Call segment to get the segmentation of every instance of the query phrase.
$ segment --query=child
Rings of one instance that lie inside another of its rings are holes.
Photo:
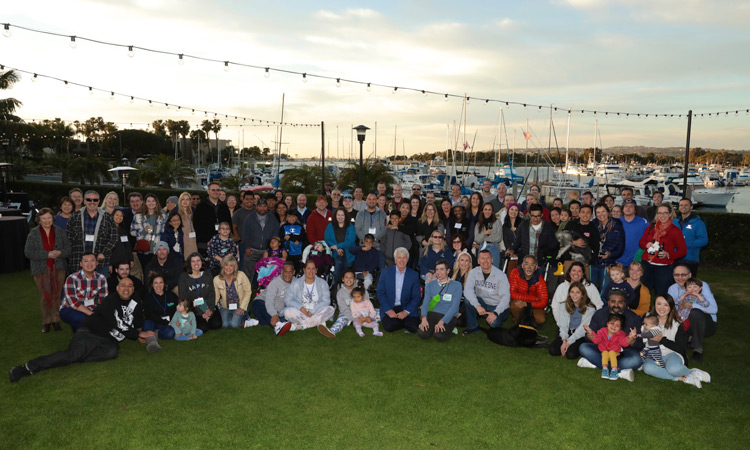
[[[372,304],[369,300],[365,299],[365,289],[361,280],[359,285],[352,290],[352,299],[350,306],[353,319],[353,324],[359,336],[364,338],[365,334],[362,330],[363,326],[374,329],[373,336],[383,336],[383,333],[379,331],[379,327],[376,313]]]
[[[375,240],[373,234],[366,234],[363,240],[363,244],[361,247],[357,246],[350,247],[350,252],[356,256],[352,267],[356,273],[361,273],[363,278],[365,291],[369,288],[373,281],[372,273],[379,268],[380,260],[380,255],[378,250],[374,248],[374,244]]]
[[[161,240],[167,242],[170,253],[174,253],[175,254],[184,260],[184,233],[183,233],[181,216],[177,212],[173,212],[169,217],[161,236]]]
[[[622,330],[625,324],[625,319],[623,315],[615,313],[609,313],[607,320],[607,325],[599,330],[595,333],[590,329],[588,325],[584,325],[587,332],[593,335],[592,342],[597,345],[602,354],[602,378],[612,380],[617,380],[619,373],[617,363],[617,358],[621,352],[623,347],[628,346],[627,337]],[[631,337],[636,337],[634,328],[631,332]],[[611,367],[611,372],[608,367],[608,363]]]
[[[316,274],[320,277],[325,277],[333,265],[333,258],[325,252],[326,246],[324,241],[318,241],[315,244],[307,259],[313,261],[318,269]]]
[[[648,316],[644,317],[643,322],[641,336],[644,340],[645,345],[643,350],[641,350],[640,355],[643,362],[647,359],[651,359],[660,367],[665,367],[660,346],[660,342],[651,339],[663,333],[663,329],[659,325],[658,316]]]
[[[295,267],[295,271],[299,273],[301,266],[301,262],[303,250],[307,243],[306,233],[303,226],[299,223],[299,217],[296,211],[289,210],[286,217],[287,223],[281,226],[279,234],[284,241],[284,247],[287,252],[287,260],[293,262]]]
[[[607,273],[609,277],[602,291],[601,299],[606,303],[608,300],[610,293],[613,289],[621,289],[626,295],[626,303],[629,308],[635,305],[631,305],[635,300],[635,295],[633,290],[629,283],[623,279],[625,275],[623,266],[619,263],[608,266]]]
[[[192,302],[186,298],[180,298],[176,307],[176,311],[170,323],[170,324],[175,331],[175,340],[180,340],[180,341],[197,339],[197,337],[203,334],[202,330],[197,329],[196,318],[192,310]]]
[[[277,236],[273,236],[270,241],[268,249],[264,253],[263,258],[272,257],[280,258],[286,262],[288,254],[286,250],[281,247],[281,239]]]
[[[219,225],[218,234],[213,236],[208,243],[207,249],[207,253],[210,264],[210,270],[214,276],[218,275],[224,256],[232,255],[239,261],[239,250],[237,244],[230,238],[231,226],[228,222],[221,222]]]
[[[708,305],[701,293],[703,284],[701,280],[694,277],[686,279],[685,286],[686,292],[676,299],[675,300],[675,305],[683,327],[686,331],[690,329],[690,322],[688,318],[694,304],[697,302],[704,306],[708,306]],[[690,308],[686,306],[691,305]]]
[[[563,231],[570,220],[571,218],[570,213],[567,209],[563,209],[560,213],[560,224],[557,231]]]

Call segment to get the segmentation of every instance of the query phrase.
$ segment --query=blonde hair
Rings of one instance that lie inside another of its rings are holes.
[[[607,274],[611,276],[612,271],[620,271],[625,277],[625,272],[624,268],[621,263],[615,263],[617,264],[612,264],[608,266],[606,270]]]
[[[445,234],[441,232],[437,229],[434,229],[430,234],[430,236],[427,241],[428,243],[426,247],[424,249],[423,256],[427,255],[429,250],[434,244],[433,240],[432,239],[432,235],[435,233],[440,233],[443,237],[439,245],[440,247],[440,251],[444,251],[446,247],[445,238]]]
[[[192,217],[193,213],[191,205],[192,200],[192,196],[187,192],[182,192],[178,198],[177,209],[184,224],[188,220],[192,221]],[[181,201],[183,197],[187,197],[191,202],[189,202],[187,210],[183,210],[181,206]]]
[[[104,197],[102,202],[103,206],[106,206],[106,199],[112,195],[114,195],[114,196],[116,200],[116,206],[119,205],[119,197],[116,191],[109,191]]]
[[[221,267],[221,271],[218,276],[223,280],[225,279],[225,267],[231,263],[234,267],[233,276],[235,279],[239,271],[237,259],[232,255],[228,255],[222,260]]]
[[[658,212],[658,210],[663,207],[668,209],[670,217],[670,223],[675,219],[676,215],[673,208],[671,204],[667,202],[665,202],[658,205],[656,210],[658,214]],[[653,223],[655,223],[659,222],[657,213],[653,219]]]
[[[432,203],[427,203],[424,207],[421,215],[419,219],[419,223],[421,223],[436,226],[440,224],[440,220],[437,207]],[[428,219],[426,213],[427,209],[431,207],[433,209],[434,215],[432,223],[428,222]]]
[[[464,251],[460,253],[456,258],[453,269],[451,279],[456,280],[459,278],[460,274],[459,260],[464,256],[468,258],[469,262],[469,272],[473,267],[473,260],[470,254]],[[464,286],[465,285],[467,277],[465,275],[463,282]],[[468,270],[467,273],[468,275]]]

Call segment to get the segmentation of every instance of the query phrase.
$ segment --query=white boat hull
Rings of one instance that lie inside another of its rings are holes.
[[[695,202],[700,202],[703,206],[726,207],[732,200],[735,194],[735,191],[720,191],[705,189],[699,189],[692,192],[692,200]]]

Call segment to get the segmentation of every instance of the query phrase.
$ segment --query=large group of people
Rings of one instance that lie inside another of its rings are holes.
[[[25,246],[42,311],[42,332],[61,331],[61,322],[69,324],[75,335],[66,351],[35,359],[10,370],[11,380],[74,361],[99,361],[117,356],[117,342],[129,337],[146,343],[148,351],[159,351],[158,339],[192,340],[212,330],[268,325],[277,336],[313,327],[331,339],[350,324],[363,337],[362,327],[371,328],[375,336],[399,330],[444,342],[457,335],[468,337],[487,329],[518,326],[523,310],[529,311],[537,331],[544,327],[549,310],[558,330],[547,346],[550,355],[578,359],[578,366],[601,368],[603,378],[633,380],[633,370],[642,367],[646,374],[696,385],[711,379],[704,371],[687,369],[689,346],[693,362],[702,363],[705,340],[717,331],[717,306],[708,284],[697,278],[701,248],[708,243],[705,225],[693,212],[690,199],[681,199],[677,215],[669,203],[657,203],[648,210],[636,204],[631,191],[623,188],[621,205],[608,194],[595,203],[592,192],[572,192],[567,201],[541,198],[539,186],[531,186],[524,198],[517,198],[501,183],[493,194],[491,181],[485,179],[480,191],[465,196],[460,185],[453,185],[449,196],[439,202],[431,192],[423,197],[419,184],[411,187],[412,196],[404,195],[406,188],[379,183],[372,193],[356,187],[352,193],[335,190],[315,198],[314,209],[307,208],[307,195],[241,193],[239,198],[210,182],[205,198],[185,192],[161,205],[156,195],[131,192],[124,207],[115,192],[107,193],[101,206],[99,192],[74,189],[60,201],[58,211],[42,208]],[[264,272],[269,259],[279,266]]]

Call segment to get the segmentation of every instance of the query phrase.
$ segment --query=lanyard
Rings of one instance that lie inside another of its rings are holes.
[[[305,287],[305,292],[306,296],[309,301],[312,301],[315,284],[313,282],[313,284],[312,288],[308,290],[306,286]]]
[[[159,306],[160,306],[164,313],[165,315],[167,312],[167,303],[166,294],[167,293],[163,294],[164,298],[164,305],[162,305],[159,301],[158,297],[152,292],[151,294],[154,299]]]
[[[191,276],[191,278],[193,281],[193,282],[198,294],[198,297],[200,297],[200,285],[203,283],[199,283],[196,279]],[[202,273],[201,274],[202,276]]]

